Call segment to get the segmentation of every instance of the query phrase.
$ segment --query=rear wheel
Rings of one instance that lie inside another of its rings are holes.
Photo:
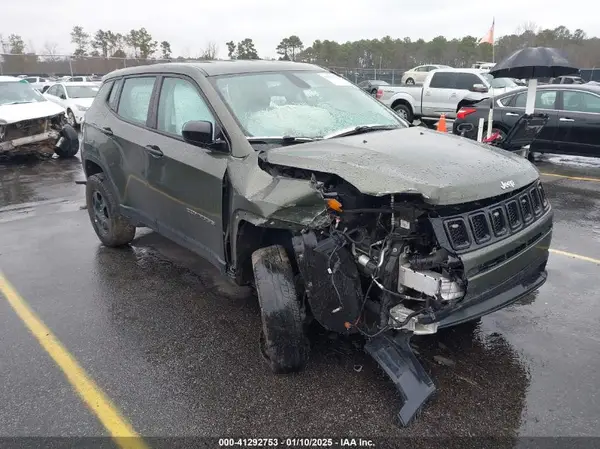
[[[415,83],[414,79],[410,78],[409,77],[406,81],[406,84],[409,85],[414,85]]]
[[[272,371],[277,374],[289,373],[302,370],[307,363],[309,351],[309,344],[304,330],[305,318],[302,306],[296,291],[294,274],[287,254],[283,246],[275,245],[256,250],[252,255],[252,262],[257,293],[261,310],[262,326],[260,343],[262,353],[269,364]]]
[[[125,217],[120,214],[118,209],[119,203],[105,179],[104,173],[99,173],[88,177],[86,184],[86,197],[88,213],[93,227],[98,237],[103,244],[108,247],[117,247],[125,245],[131,242],[135,235],[135,226],[131,225]]]

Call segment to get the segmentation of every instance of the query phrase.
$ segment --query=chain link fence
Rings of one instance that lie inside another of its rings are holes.
[[[336,67],[329,67],[329,69],[334,71],[351,81],[357,84],[362,81],[371,80],[380,80],[385,81],[390,84],[400,84],[402,76],[406,70],[404,69],[369,68],[358,68]]]
[[[47,77],[51,76],[96,75],[103,75],[117,69],[142,65],[178,61],[194,62],[189,59],[150,59],[103,57],[94,57],[90,56],[80,57],[69,55],[46,55],[26,54],[22,55],[6,54],[0,54],[0,75],[8,75],[12,76],[23,75]],[[373,69],[338,67],[328,67],[332,70],[342,75],[351,81],[357,83],[366,80],[384,80],[392,84],[399,83],[404,70],[392,69]]]
[[[20,55],[0,53],[0,75],[9,75],[13,76],[22,75],[48,77],[54,76],[93,75],[104,75],[114,70],[127,67],[167,62],[180,61],[194,62],[194,60],[181,58],[175,59],[150,59],[84,56],[86,57],[77,57],[70,55],[44,55],[28,54]],[[402,75],[408,69],[366,68],[353,68],[332,66],[328,68],[357,84],[366,80],[382,80],[392,84],[400,84]],[[587,81],[593,80],[600,81],[600,68],[582,68],[579,73]]]
[[[91,75],[104,75],[114,70],[123,68],[156,63],[170,62],[175,60],[155,59],[120,58],[112,57],[108,58],[87,56],[83,57],[77,57],[69,55],[44,55],[26,54],[22,55],[6,54],[0,54],[0,75],[8,75],[12,76],[23,75],[47,77],[54,76]]]

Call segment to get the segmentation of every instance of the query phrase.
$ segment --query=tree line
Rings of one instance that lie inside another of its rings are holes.
[[[365,39],[342,43],[331,40],[316,40],[309,46],[305,46],[299,36],[293,35],[283,38],[275,49],[279,59],[314,63],[325,66],[370,69],[395,69],[404,70],[422,64],[436,63],[459,67],[469,66],[476,61],[492,61],[493,53],[497,62],[519,48],[531,46],[544,46],[562,48],[574,64],[582,68],[600,67],[600,38],[588,37],[582,29],[572,31],[563,25],[552,29],[543,29],[530,22],[521,25],[514,33],[497,38],[494,48],[488,43],[479,44],[477,37],[472,36],[450,39],[440,35],[429,41],[422,39],[384,37],[380,39]],[[170,42],[155,40],[146,28],[133,29],[126,33],[100,29],[90,34],[80,26],[74,26],[70,34],[74,49],[71,57],[78,58],[88,56],[145,59],[215,59],[218,55],[218,45],[212,41],[195,57],[173,57]],[[46,42],[43,53],[35,52],[27,46],[21,36],[13,34],[4,39],[0,35],[0,48],[3,53],[32,56],[42,54],[50,58],[57,53],[56,45]],[[261,59],[253,39],[249,37],[237,42],[232,40],[225,43],[228,59]]]

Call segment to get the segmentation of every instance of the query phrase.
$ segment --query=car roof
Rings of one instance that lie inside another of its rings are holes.
[[[0,76],[0,82],[21,82],[22,80],[22,78],[15,77],[11,76]]]
[[[67,87],[72,86],[90,86],[95,87],[93,86],[98,86],[98,82],[81,82],[68,81],[64,82],[58,82],[53,84],[59,84]]]
[[[593,93],[600,94],[600,85],[576,84],[545,84],[543,85],[538,85],[536,89],[540,91],[547,90],[573,90],[588,91]],[[512,95],[527,91],[528,87],[522,87],[496,96],[496,98],[503,98],[508,97]]]
[[[165,72],[171,72],[176,73],[183,70],[187,72],[191,68],[199,71],[206,76],[212,76],[251,73],[268,72],[291,71],[328,71],[316,65],[289,61],[240,60],[220,60],[218,61],[184,62],[178,62],[155,64],[119,69],[104,76],[102,80],[120,76],[148,73]]]
[[[468,73],[472,73],[483,74],[488,73],[488,71],[483,69],[467,68],[439,68],[441,69],[436,69],[435,72],[455,72]]]

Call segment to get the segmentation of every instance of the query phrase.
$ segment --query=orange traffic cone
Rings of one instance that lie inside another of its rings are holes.
[[[437,131],[447,133],[446,121],[446,117],[445,114],[442,113],[438,122],[437,123]]]

